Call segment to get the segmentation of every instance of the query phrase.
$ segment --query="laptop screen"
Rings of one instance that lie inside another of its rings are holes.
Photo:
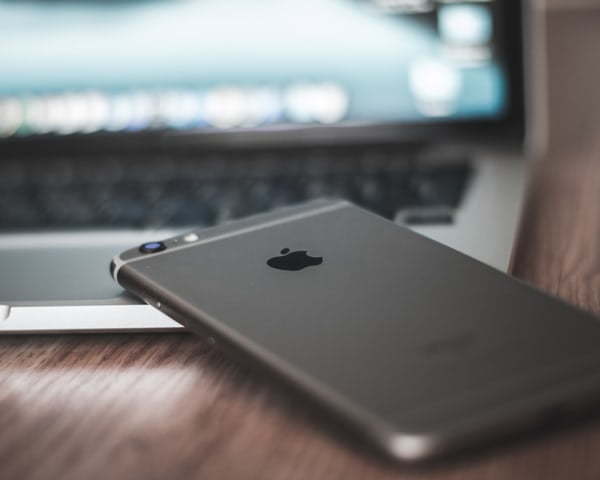
[[[509,63],[503,39],[503,2],[494,0],[211,0],[0,0],[0,28],[3,37],[0,52],[0,137],[26,137],[42,134],[78,134],[164,130],[184,131],[275,128],[286,126],[428,123],[500,119],[506,114],[510,99]]]

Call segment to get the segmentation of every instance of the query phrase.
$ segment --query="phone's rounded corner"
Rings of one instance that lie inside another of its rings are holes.
[[[439,454],[439,444],[438,440],[434,435],[427,433],[394,433],[387,436],[383,446],[388,455],[394,460],[405,465],[416,465],[425,463],[430,461]]]
[[[114,281],[118,283],[118,274],[119,270],[125,262],[123,261],[121,254],[114,256],[111,261],[109,267],[109,272]]]

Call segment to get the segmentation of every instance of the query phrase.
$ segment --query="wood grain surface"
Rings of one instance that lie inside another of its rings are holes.
[[[241,366],[230,363],[208,345],[186,333],[174,334],[0,337],[0,479],[327,479],[541,479],[600,479],[600,426],[594,425],[544,437],[448,465],[417,472],[386,465],[334,439],[302,405],[294,403]],[[593,11],[562,12],[549,16],[550,142],[547,156],[536,161],[523,221],[513,257],[513,273],[590,310],[600,313],[600,140],[596,137],[600,126],[600,9]]]

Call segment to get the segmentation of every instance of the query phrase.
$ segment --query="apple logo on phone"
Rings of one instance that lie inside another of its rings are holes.
[[[273,257],[267,260],[267,265],[273,268],[281,270],[294,271],[301,270],[310,266],[316,266],[323,263],[323,257],[315,257],[308,255],[307,250],[302,250],[291,252],[289,248],[284,248],[281,252],[281,256]]]

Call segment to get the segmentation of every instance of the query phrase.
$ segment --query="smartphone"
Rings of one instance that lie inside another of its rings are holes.
[[[600,398],[600,325],[596,318],[462,254],[343,201],[323,200],[272,212],[134,248],[114,258],[111,269],[117,283],[198,334],[208,338],[237,359],[260,368],[318,405],[334,418],[391,457],[408,463],[428,460],[588,411]]]

